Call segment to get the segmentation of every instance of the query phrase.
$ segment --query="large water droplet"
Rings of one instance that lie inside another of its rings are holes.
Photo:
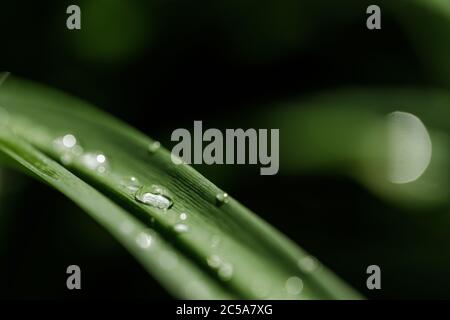
[[[220,206],[225,204],[228,203],[229,199],[229,197],[227,193],[222,193],[224,192],[217,194],[216,197],[217,205]]]
[[[89,152],[84,154],[81,156],[81,161],[84,166],[91,170],[95,170],[99,173],[104,173],[108,170],[109,166],[109,162],[106,156],[102,153],[93,152]]]
[[[150,188],[146,187],[142,187],[137,191],[135,195],[135,199],[140,202],[157,208],[166,210],[172,208],[173,202],[169,196],[167,191],[161,187],[153,184]]]
[[[302,292],[303,288],[303,281],[298,277],[295,276],[288,278],[285,284],[285,288],[289,295],[298,295]]]

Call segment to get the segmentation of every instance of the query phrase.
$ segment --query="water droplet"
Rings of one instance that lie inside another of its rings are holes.
[[[73,134],[65,134],[64,136],[56,138],[53,142],[53,147],[56,152],[60,154],[60,160],[63,164],[67,165],[71,164],[76,157],[80,156],[83,152],[82,147],[78,144],[77,139]]]
[[[82,164],[88,168],[88,169],[97,171],[99,173],[104,173],[108,170],[109,164],[107,158],[104,154],[100,153],[93,152],[90,152],[86,153],[81,156],[81,160]]]
[[[291,295],[298,295],[302,292],[303,288],[303,281],[298,277],[294,276],[287,279],[285,286],[286,291]]]
[[[64,147],[68,148],[72,148],[76,145],[77,141],[76,137],[75,136],[71,134],[67,134],[62,138],[62,142],[64,146]]]
[[[189,226],[185,224],[181,223],[179,223],[174,226],[174,230],[179,233],[185,233],[189,231]]]
[[[207,258],[207,262],[210,267],[215,269],[220,267],[221,263],[222,263],[222,259],[217,255],[211,255],[211,256]]]
[[[221,206],[222,205],[228,203],[229,199],[229,197],[227,193],[220,193],[216,195],[217,205]]]
[[[136,192],[140,187],[141,186],[138,179],[137,178],[133,176],[128,176],[130,177],[126,177],[122,178],[121,182],[120,182],[122,186],[132,192]]]
[[[140,248],[145,249],[149,249],[152,244],[152,239],[151,235],[145,232],[142,232],[138,234],[136,238],[136,242]]]
[[[298,261],[298,265],[301,270],[306,273],[310,273],[313,272],[318,269],[319,265],[319,263],[316,258],[315,258],[312,256],[307,256],[300,258]]]
[[[159,141],[155,141],[151,143],[150,144],[148,147],[148,151],[150,154],[154,154],[155,153],[160,149],[161,145]]]
[[[233,265],[223,260],[220,256],[216,255],[212,255],[207,258],[207,262],[210,267],[214,269],[217,269],[217,273],[220,279],[224,281],[227,281],[231,279],[234,271]]]
[[[221,280],[226,281],[230,280],[232,278],[233,272],[233,268],[232,264],[228,263],[223,263],[220,267],[218,271],[218,274]]]
[[[172,208],[173,203],[166,190],[159,186],[154,185],[149,188],[147,187],[142,187],[136,192],[135,197],[136,200],[147,205],[150,205],[159,209],[164,209],[164,210]]]
[[[180,220],[184,220],[183,221],[187,219],[187,214],[185,213],[181,213],[179,217],[180,217]]]

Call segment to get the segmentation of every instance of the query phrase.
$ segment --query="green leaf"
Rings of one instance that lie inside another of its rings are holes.
[[[0,106],[4,108],[3,124],[0,137],[0,152],[24,169],[63,193],[88,212],[127,248],[143,264],[146,269],[177,297],[214,299],[218,298],[271,299],[353,299],[362,297],[315,259],[231,197],[222,198],[225,193],[186,164],[176,165],[171,161],[170,153],[145,135],[83,102],[63,94],[32,83],[10,78],[0,87]],[[170,198],[174,206],[163,209],[136,200],[136,184],[152,191],[162,208]],[[280,202],[280,210],[284,210],[282,199],[266,199]],[[58,138],[66,136],[66,148]],[[72,147],[76,136],[77,147]]]

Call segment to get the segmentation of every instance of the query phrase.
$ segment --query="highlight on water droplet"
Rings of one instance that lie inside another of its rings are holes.
[[[120,182],[121,186],[130,191],[131,192],[136,192],[141,186],[140,182],[139,181],[136,177],[132,176],[126,176],[128,177],[123,177]]]
[[[299,277],[295,276],[288,278],[285,284],[285,288],[288,294],[293,295],[300,295],[303,289],[303,282]]]
[[[149,205],[161,209],[166,210],[172,208],[173,202],[169,196],[168,192],[162,187],[155,185],[150,186],[152,187],[147,187],[143,186],[138,189],[135,195],[135,199],[140,202],[144,204]]]
[[[149,233],[145,232],[140,232],[136,237],[136,242],[139,247],[143,249],[147,249],[151,247],[152,243],[152,237]]]
[[[109,166],[109,162],[107,158],[103,153],[93,152],[87,152],[89,153],[84,153],[81,157],[81,163],[86,167],[91,170],[97,171],[97,172],[102,174],[106,172],[108,170]]]
[[[69,133],[57,138],[53,142],[53,147],[56,152],[60,155],[60,160],[63,164],[68,165],[72,163],[75,158],[80,156],[83,152],[83,148],[78,144],[78,141],[75,135]]]
[[[151,143],[150,143],[148,147],[148,152],[151,154],[153,154],[157,152],[161,147],[161,143],[159,141],[155,141]]]
[[[179,217],[181,221],[182,220],[184,221],[187,220],[187,214],[185,213],[181,213]]]
[[[185,233],[189,231],[189,226],[183,223],[177,223],[176,225],[175,223],[174,230],[178,233]]]
[[[229,197],[227,193],[220,193],[216,195],[216,197],[217,205],[220,206],[229,202]]]

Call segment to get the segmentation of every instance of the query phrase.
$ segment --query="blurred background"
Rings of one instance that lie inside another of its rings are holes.
[[[171,147],[170,134],[177,128],[193,129],[193,120],[202,120],[204,128],[280,128],[280,173],[275,176],[259,176],[259,166],[195,166],[200,172],[310,252],[368,298],[450,298],[450,204],[449,200],[450,66],[450,2],[446,0],[400,0],[394,1],[334,0],[257,0],[195,1],[171,0],[22,1],[1,1],[0,8],[0,70],[63,90],[90,102]],[[0,167],[0,298],[55,298],[128,297],[165,299],[171,297],[111,237],[78,208],[55,191],[18,173]],[[74,292],[65,289],[66,266],[78,264],[82,271],[82,290]],[[72,32],[66,28],[66,9],[71,3],[81,6],[82,30]],[[372,264],[380,265],[382,273],[382,290],[368,290],[366,268]],[[382,30],[368,30],[366,9],[371,4],[380,5],[382,15]],[[270,199],[288,199],[283,205]]]

